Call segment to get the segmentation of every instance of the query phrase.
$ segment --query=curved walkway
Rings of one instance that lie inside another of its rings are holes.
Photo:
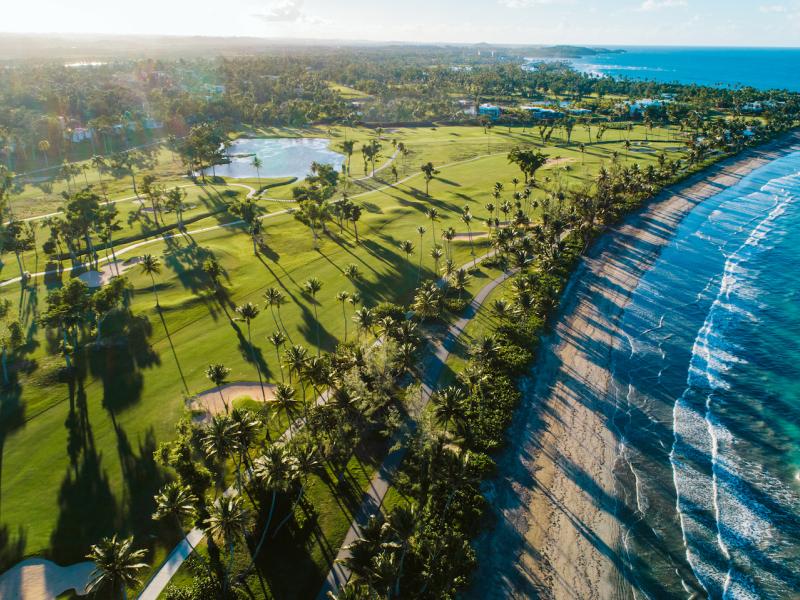
[[[148,582],[139,596],[139,600],[156,600],[169,583],[171,579],[191,553],[191,548],[197,545],[204,537],[204,532],[200,529],[195,527],[182,539],[165,560],[159,569]],[[468,323],[474,316],[487,295],[498,285],[514,272],[510,272],[503,275],[486,286],[481,290],[466,310],[464,315],[448,329],[448,334],[443,344],[439,343],[434,344],[434,355],[438,357],[444,356],[439,367],[439,373],[455,342]],[[286,443],[290,441],[295,433],[304,426],[305,422],[302,417],[294,421],[284,432],[277,442]],[[480,263],[496,253],[492,251],[468,262],[464,268]],[[321,405],[327,402],[330,393],[326,390],[316,398],[315,405]],[[427,387],[426,398],[430,395],[431,385],[436,384],[434,379]],[[241,385],[258,386],[257,383],[249,382]],[[217,387],[201,393],[217,392]],[[457,331],[453,340],[449,342],[451,335]],[[437,282],[441,285],[445,278],[443,277]],[[231,492],[233,488],[228,488],[226,494]],[[446,354],[441,354],[446,345]],[[374,344],[381,343],[379,338]]]
[[[243,224],[242,219],[188,231],[174,233],[146,239],[115,251],[117,256],[124,254],[143,246],[187,234],[193,234],[202,233],[213,230]],[[393,188],[423,174],[419,172],[409,175],[393,184],[388,184],[351,196],[352,199]],[[440,170],[495,156],[502,153],[490,153],[441,165]],[[29,276],[33,277],[69,272],[80,267],[67,267],[34,273]],[[232,183],[228,185],[244,188],[248,190],[248,198],[253,196],[257,190],[246,184]],[[273,217],[291,212],[291,208],[262,216],[261,219]],[[0,287],[21,281],[21,277],[19,276],[0,282]],[[41,219],[50,216],[61,214],[57,212],[29,218],[25,220]],[[112,201],[112,203],[135,199],[139,196],[133,196]],[[262,197],[267,200],[281,202],[293,202],[281,199]],[[97,262],[104,263],[111,259],[103,257]],[[179,187],[191,187],[196,184],[187,184]]]
[[[318,595],[316,600],[327,600],[329,592],[334,593],[350,579],[350,571],[342,562],[351,556],[348,547],[360,537],[362,527],[378,512],[391,485],[394,476],[407,451],[407,447],[397,445],[400,440],[408,431],[396,435],[389,446],[396,449],[392,450],[379,468],[372,480],[339,551]],[[440,375],[449,356],[469,322],[475,317],[479,309],[490,293],[520,269],[516,268],[504,273],[482,288],[474,298],[461,317],[449,327],[443,340],[434,343],[434,351],[423,368],[422,394],[423,400],[419,407],[420,414],[429,401]],[[411,431],[416,427],[413,421],[410,425]]]

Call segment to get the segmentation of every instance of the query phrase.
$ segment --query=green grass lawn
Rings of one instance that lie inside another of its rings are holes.
[[[30,341],[25,358],[31,368],[20,376],[20,387],[3,398],[3,414],[12,416],[0,433],[0,523],[11,541],[20,540],[24,555],[45,554],[63,563],[79,560],[89,544],[112,532],[137,535],[137,542],[162,555],[171,541],[151,523],[152,497],[165,478],[151,458],[157,444],[172,437],[175,423],[185,412],[184,397],[210,387],[203,371],[210,362],[222,362],[232,369],[230,380],[256,381],[256,371],[248,350],[244,325],[231,319],[234,305],[250,301],[262,305],[262,294],[269,286],[281,289],[289,301],[279,314],[293,342],[315,348],[318,328],[322,349],[331,351],[344,336],[343,308],[334,298],[338,290],[359,291],[367,307],[382,301],[408,302],[417,283],[419,254],[422,249],[423,277],[432,277],[432,226],[423,213],[428,206],[437,206],[442,219],[435,224],[436,243],[441,243],[440,232],[449,225],[465,233],[459,217],[462,206],[469,206],[476,217],[484,218],[494,182],[504,182],[504,199],[511,199],[513,177],[523,178],[504,156],[513,145],[537,143],[538,137],[518,129],[495,128],[487,135],[480,127],[437,127],[384,131],[384,161],[392,154],[391,138],[405,142],[412,153],[398,162],[399,178],[412,177],[394,187],[386,187],[392,179],[388,169],[379,173],[379,181],[353,182],[348,193],[365,208],[358,226],[361,243],[356,244],[352,230],[341,231],[331,222],[318,250],[313,249],[310,230],[286,213],[264,219],[267,251],[254,257],[250,238],[240,226],[216,227],[233,219],[224,212],[201,218],[190,226],[190,235],[164,239],[157,237],[121,258],[150,253],[159,257],[164,268],[156,283],[162,311],[156,311],[150,279],[134,268],[126,273],[134,288],[133,321],[125,324],[131,343],[91,352],[77,385],[70,387],[58,378],[63,359],[56,353],[56,340],[35,323],[49,289],[65,281],[70,274],[35,279],[25,291],[17,283],[0,288],[0,298],[8,298],[20,312]],[[574,187],[595,173],[616,149],[624,161],[622,142],[609,140],[588,146],[582,155],[576,145],[586,133],[576,128],[571,146],[551,145],[543,150],[563,161],[540,170],[536,178],[544,188],[553,187],[559,179]],[[257,358],[269,382],[281,379],[277,356],[264,337],[277,328],[268,308],[252,324]],[[232,185],[189,189],[198,213],[211,210],[230,189],[240,198],[247,192]],[[212,253],[224,267],[225,302],[210,295],[200,265]],[[28,187],[14,202],[15,211],[41,215],[59,204]],[[171,183],[180,182],[178,165],[165,150],[155,172]],[[333,148],[345,138],[363,140],[375,135],[371,130],[331,128]],[[301,291],[302,283],[313,276],[324,283],[317,307]],[[429,198],[418,165],[430,160],[443,170],[431,184]],[[471,259],[468,240],[453,243],[455,262],[460,265]],[[113,199],[132,195],[129,179],[114,181]],[[6,255],[0,278],[6,280],[17,275],[16,260]],[[342,274],[345,265],[357,264],[363,277],[352,283]],[[677,146],[664,131],[655,131],[654,147]],[[146,235],[141,222],[127,224],[121,235]],[[407,238],[417,247],[408,261],[397,245]],[[270,214],[286,209],[286,204],[260,200]],[[352,176],[363,176],[360,154],[353,154]],[[493,275],[487,272],[472,279],[471,292]],[[475,238],[476,255],[487,251],[488,239]],[[333,541],[347,520],[327,526]],[[641,154],[635,159],[643,165],[656,160],[656,154]],[[290,194],[289,185],[270,190],[268,194]],[[325,502],[320,501],[320,521],[329,518]],[[133,203],[120,202],[120,209],[131,215]],[[644,141],[644,131],[639,127],[631,138]],[[297,135],[320,135],[320,130],[302,130]],[[415,230],[420,224],[428,229],[421,239]],[[485,230],[476,219],[473,231]],[[31,252],[25,262],[36,260]]]

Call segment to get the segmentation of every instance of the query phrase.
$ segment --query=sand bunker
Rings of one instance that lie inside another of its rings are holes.
[[[262,401],[262,386],[256,382],[235,382],[212,388],[196,395],[188,401],[187,406],[190,410],[197,413],[194,420],[200,422],[208,421],[210,416],[226,412],[223,397],[229,408],[232,408],[236,399],[246,396],[258,401]],[[263,397],[268,402],[274,399],[275,385],[263,383]]]
[[[100,271],[92,270],[84,272],[77,276],[82,281],[90,288],[97,288],[108,283],[115,276],[120,275],[140,262],[142,257],[132,257],[124,261],[117,261],[106,264]]]

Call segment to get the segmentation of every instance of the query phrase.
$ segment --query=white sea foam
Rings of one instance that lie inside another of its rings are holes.
[[[732,557],[732,548],[762,544],[772,537],[772,526],[768,514],[741,483],[749,481],[750,469],[741,470],[742,460],[735,452],[733,435],[714,414],[715,395],[728,388],[726,374],[732,365],[743,362],[735,347],[725,339],[725,327],[738,317],[757,319],[751,310],[757,294],[747,283],[756,274],[745,266],[756,252],[763,250],[768,236],[779,234],[775,224],[794,200],[785,187],[773,181],[761,187],[761,193],[749,195],[742,203],[762,204],[769,197],[770,205],[766,216],[762,215],[745,240],[726,260],[716,297],[694,342],[685,391],[673,406],[673,445],[670,453],[678,512],[687,560],[701,584],[713,596],[720,595],[724,598],[754,598],[758,596],[747,576],[739,571]],[[704,521],[705,507],[713,509],[716,557],[708,545],[710,523]]]

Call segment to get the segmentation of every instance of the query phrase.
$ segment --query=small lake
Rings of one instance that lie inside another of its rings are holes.
[[[339,171],[345,160],[344,156],[328,148],[330,140],[323,138],[257,138],[255,139],[240,139],[233,142],[228,151],[232,161],[228,164],[217,165],[214,170],[217,176],[233,178],[256,178],[258,174],[252,164],[254,155],[258,156],[263,164],[260,168],[261,178],[296,177],[301,180],[306,177],[313,162],[334,165]],[[207,173],[212,172],[208,168]]]

